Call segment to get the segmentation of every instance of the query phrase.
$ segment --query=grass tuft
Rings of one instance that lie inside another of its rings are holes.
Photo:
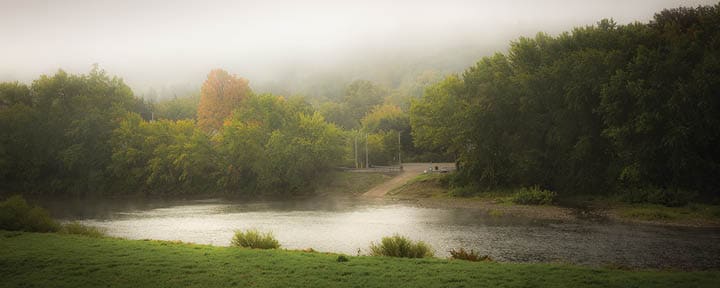
[[[84,225],[77,222],[71,222],[63,225],[59,231],[59,232],[65,234],[70,234],[81,235],[95,238],[106,237],[106,230],[102,228]]]
[[[480,261],[492,262],[493,260],[490,256],[486,255],[479,255],[476,251],[472,250],[468,251],[463,248],[461,248],[458,250],[452,249],[448,252],[451,254],[451,258],[454,259],[462,260],[471,261],[475,262]]]
[[[370,250],[370,255],[375,256],[401,257],[406,258],[422,258],[435,256],[431,246],[422,241],[415,242],[397,234],[391,237],[383,237],[379,244],[371,243]]]
[[[555,202],[557,197],[557,193],[552,191],[541,189],[538,185],[530,187],[522,188],[514,194],[512,198],[512,202],[517,204],[532,205],[549,205]]]
[[[255,229],[249,229],[245,231],[236,231],[231,243],[234,246],[249,248],[260,249],[276,249],[280,247],[278,240],[274,236],[272,232],[262,233]]]

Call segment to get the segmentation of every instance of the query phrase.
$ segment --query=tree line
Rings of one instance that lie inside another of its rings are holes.
[[[443,148],[457,156],[459,171],[453,181],[456,187],[471,187],[466,192],[537,185],[557,191],[562,195],[619,193],[632,197],[647,197],[648,193],[667,198],[676,195],[691,195],[717,198],[720,194],[720,36],[720,4],[713,6],[664,10],[656,14],[651,22],[618,25],[611,20],[602,20],[597,25],[577,28],[554,37],[540,32],[534,38],[521,38],[511,43],[508,53],[485,57],[460,75],[452,75],[427,89],[423,97],[412,103],[410,117],[416,145],[427,148]]]
[[[62,197],[81,195],[97,196],[223,194],[237,196],[284,196],[311,193],[330,171],[339,167],[363,167],[368,165],[361,156],[368,149],[371,163],[396,166],[401,149],[407,158],[415,154],[408,115],[398,106],[385,101],[388,97],[387,90],[372,82],[361,80],[348,84],[345,96],[341,102],[312,105],[302,97],[285,97],[266,93],[256,94],[249,88],[249,81],[219,69],[210,72],[198,94],[156,102],[136,97],[122,79],[110,76],[96,65],[87,75],[71,75],[61,70],[51,76],[43,75],[30,85],[14,82],[0,83],[0,192],[33,194]],[[344,107],[337,109],[327,109],[328,105]]]
[[[227,192],[236,195],[296,194],[310,191],[318,176],[334,167],[342,156],[344,140],[341,130],[329,123],[304,100],[266,94],[256,95],[248,88],[247,81],[220,70],[213,70],[203,86],[197,121],[193,119],[177,120],[149,120],[147,102],[135,97],[121,79],[109,76],[96,66],[88,75],[70,75],[61,70],[52,76],[42,76],[29,86],[16,82],[0,84],[0,142],[0,183],[2,191],[42,194],[48,196],[91,195],[126,195],[131,194],[170,195]]]
[[[198,94],[156,102],[137,98],[123,81],[95,67],[86,75],[71,75],[61,70],[52,76],[43,75],[29,85],[16,82],[0,83],[0,192],[62,196],[86,194],[97,195],[226,193],[236,195],[294,195],[309,192],[327,172],[339,166],[395,165],[401,158],[411,161],[457,161],[459,169],[450,183],[471,193],[495,189],[537,186],[565,195],[618,193],[647,202],[649,196],[665,201],[679,195],[719,196],[720,176],[720,102],[720,4],[712,6],[663,10],[648,23],[617,24],[606,19],[593,26],[580,27],[554,37],[543,33],[513,41],[506,53],[497,53],[481,60],[461,74],[440,78],[433,72],[422,73],[399,88],[389,89],[370,81],[358,80],[346,84],[342,97],[320,102],[253,92],[246,80],[219,69],[211,71]],[[369,149],[369,164],[361,155]]]

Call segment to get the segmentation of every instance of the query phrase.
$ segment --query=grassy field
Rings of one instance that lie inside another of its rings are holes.
[[[402,186],[392,190],[387,194],[396,198],[426,198],[449,197],[449,190],[447,186],[442,183],[443,180],[448,174],[422,174],[407,182]]]
[[[523,264],[472,262],[438,259],[402,259],[364,256],[350,257],[348,262],[336,262],[338,254],[311,253],[299,251],[261,250],[155,241],[127,240],[108,238],[92,238],[75,235],[25,233],[0,231],[0,287],[7,287],[717,287],[720,282],[720,271],[681,272],[675,271],[633,271],[602,269],[556,264]]]

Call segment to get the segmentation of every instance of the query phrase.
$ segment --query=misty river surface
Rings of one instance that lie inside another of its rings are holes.
[[[468,209],[424,208],[397,202],[366,202],[351,199],[337,202],[323,201],[299,201],[242,203],[214,200],[174,202],[152,205],[115,207],[111,208],[87,204],[84,211],[55,208],[66,221],[78,221],[84,224],[106,228],[109,235],[131,239],[180,240],[186,242],[228,246],[235,230],[253,228],[273,232],[283,247],[289,249],[312,248],[317,251],[346,253],[352,255],[367,254],[370,243],[395,233],[429,243],[436,251],[436,257],[447,257],[451,248],[473,249],[500,261],[529,262],[558,262],[597,266],[614,265],[631,267],[720,268],[720,228],[683,228],[647,225],[581,221],[541,221],[506,216],[494,217],[482,210]]]

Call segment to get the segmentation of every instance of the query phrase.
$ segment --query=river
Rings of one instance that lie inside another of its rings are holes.
[[[289,249],[301,249],[312,248],[317,251],[346,253],[350,255],[365,254],[371,242],[397,233],[415,240],[425,241],[435,249],[437,257],[447,257],[451,248],[473,249],[498,261],[525,262],[555,262],[585,265],[643,268],[703,269],[720,267],[720,228],[686,228],[606,222],[579,221],[544,221],[506,216],[492,216],[482,210],[474,209],[422,208],[406,203],[349,199],[333,201],[304,200],[298,201],[242,203],[211,199],[209,200],[138,203],[76,203],[72,205],[49,205],[54,215],[66,221],[78,221],[84,224],[106,228],[109,235],[131,239],[179,240],[186,242],[226,246],[230,244],[234,230],[252,228],[273,232],[283,247]]]

